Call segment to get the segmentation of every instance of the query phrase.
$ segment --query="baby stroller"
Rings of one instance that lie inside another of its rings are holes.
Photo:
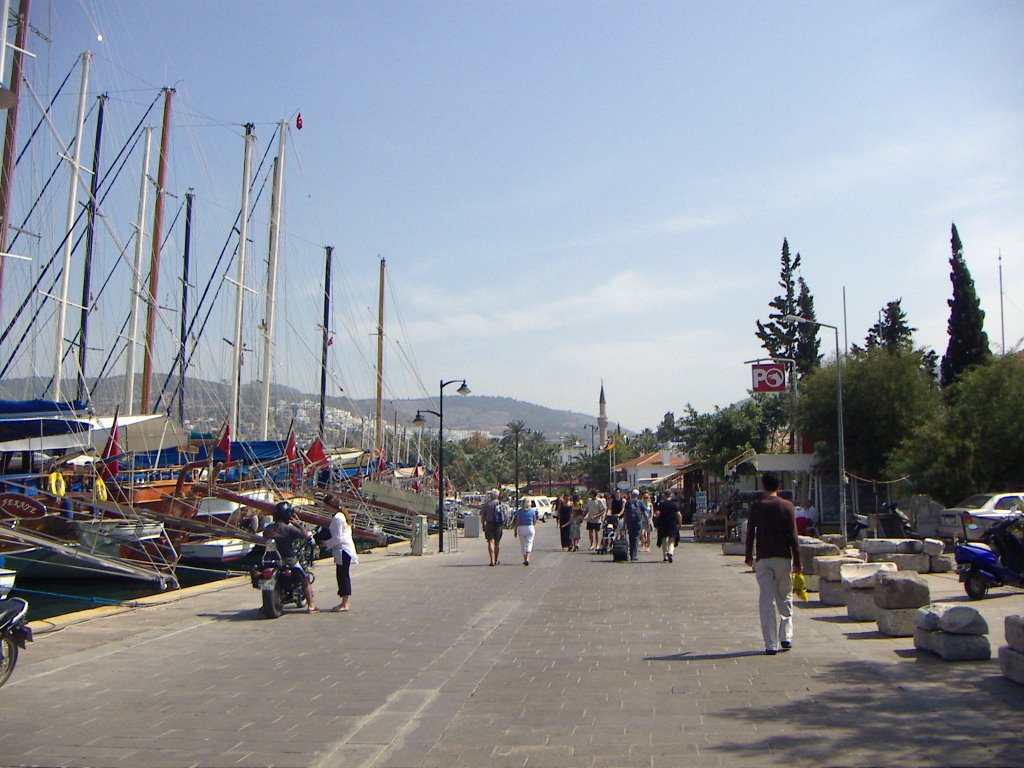
[[[596,553],[602,555],[611,553],[616,535],[617,518],[613,516],[607,516],[603,522],[601,539]]]

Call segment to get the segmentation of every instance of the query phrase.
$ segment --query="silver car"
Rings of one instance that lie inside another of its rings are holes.
[[[968,540],[977,541],[981,539],[983,533],[997,522],[1007,517],[1024,511],[1024,492],[1007,492],[1003,493],[989,493],[972,495],[953,507],[943,510],[940,517],[939,532],[943,538],[958,538],[966,535]]]

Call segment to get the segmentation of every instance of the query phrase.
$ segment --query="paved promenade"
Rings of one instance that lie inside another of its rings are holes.
[[[773,657],[764,656],[757,619],[755,580],[739,558],[722,556],[720,544],[685,542],[673,565],[662,564],[660,554],[644,553],[639,563],[616,564],[588,552],[561,553],[553,523],[539,526],[537,550],[529,568],[522,566],[513,537],[505,535],[502,567],[488,567],[483,539],[462,540],[460,552],[416,558],[393,552],[367,555],[354,570],[353,610],[347,614],[286,614],[275,622],[260,618],[258,593],[244,580],[128,611],[101,609],[38,634],[0,695],[0,766],[55,766],[132,768],[257,766],[342,767],[581,766],[1024,766],[1020,729],[1024,689],[1000,677],[996,661],[952,664],[914,652],[911,639],[883,639],[870,624],[848,622],[844,610],[811,603],[797,607],[795,648]],[[998,595],[978,604],[990,622],[993,648],[1004,643],[1002,616],[1024,611],[1024,593]],[[333,565],[325,560],[317,569],[317,600],[324,608],[335,603]],[[930,576],[933,599],[961,599],[963,593],[954,575]]]

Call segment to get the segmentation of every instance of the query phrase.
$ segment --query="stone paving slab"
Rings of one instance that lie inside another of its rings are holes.
[[[41,627],[0,696],[0,767],[145,768],[186,767],[406,768],[480,766],[595,768],[602,766],[1024,766],[1016,732],[1024,705],[1024,688],[1002,678],[996,661],[951,664],[916,651],[910,638],[884,638],[872,623],[850,622],[843,607],[824,607],[815,601],[797,605],[795,650],[772,657],[764,656],[757,619],[756,583],[740,558],[722,555],[720,545],[686,541],[670,566],[655,553],[641,553],[641,562],[618,564],[589,552],[561,553],[554,525],[541,525],[530,568],[516,562],[514,538],[503,542],[504,565],[489,568],[483,539],[462,540],[460,552],[420,557],[373,553],[354,568],[353,611],[307,615],[289,611],[275,622],[261,619],[258,594],[245,579],[182,595],[168,593],[131,612],[104,608]],[[1021,593],[1006,593],[975,603],[991,625],[993,647],[1002,644],[1003,616],[1024,611]],[[967,601],[954,574],[927,575],[933,600]],[[320,605],[333,605],[333,569],[325,561],[315,586]]]

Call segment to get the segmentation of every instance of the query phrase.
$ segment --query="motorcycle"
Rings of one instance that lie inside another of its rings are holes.
[[[983,533],[981,542],[963,541],[955,544],[954,551],[956,570],[968,596],[973,600],[983,599],[990,588],[1006,586],[1024,588],[1024,515],[1001,520]]]
[[[250,571],[252,587],[260,590],[262,595],[262,614],[269,619],[279,618],[286,604],[293,604],[300,608],[305,607],[305,595],[302,574],[290,565],[283,562],[273,542],[268,542],[261,563]],[[313,572],[314,548],[313,541],[308,539],[298,550],[298,560],[310,583],[316,579]]]
[[[11,675],[17,662],[20,649],[25,649],[27,643],[32,641],[32,631],[24,619],[28,609],[28,603],[20,598],[7,598],[0,600],[0,686],[4,685]]]
[[[869,515],[850,513],[847,519],[847,535],[850,540],[862,539],[874,535],[883,538],[919,538],[912,522],[907,516],[896,504],[887,502],[880,505],[877,515]]]

